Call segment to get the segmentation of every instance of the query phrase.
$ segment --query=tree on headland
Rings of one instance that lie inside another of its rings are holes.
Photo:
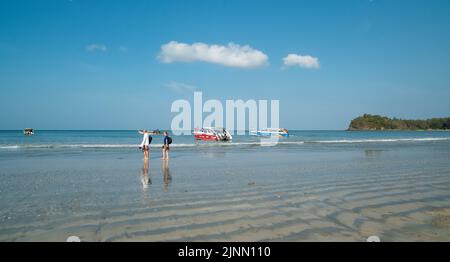
[[[352,120],[349,126],[348,130],[450,130],[450,117],[446,118],[435,118],[423,120],[409,120],[394,118],[390,118],[383,116],[377,115],[365,114],[362,116],[360,116]]]

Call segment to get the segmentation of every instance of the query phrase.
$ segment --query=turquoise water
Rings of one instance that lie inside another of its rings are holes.
[[[0,131],[0,241],[64,241],[70,235],[80,236],[83,241],[189,241],[193,240],[258,241],[284,240],[293,241],[364,241],[369,235],[379,235],[383,241],[450,241],[450,132],[399,132],[290,131],[291,137],[275,141],[257,137],[235,135],[232,142],[223,143],[194,141],[193,136],[175,136],[168,162],[161,160],[158,147],[162,144],[162,136],[153,136],[149,163],[144,162],[142,153],[137,147],[142,137],[135,131],[37,131],[34,136],[26,137],[19,131]]]

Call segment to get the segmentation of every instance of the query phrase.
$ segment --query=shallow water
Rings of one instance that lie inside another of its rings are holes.
[[[24,137],[19,131],[0,131],[0,241],[65,241],[68,236],[77,235],[84,241],[307,241],[364,241],[368,236],[377,235],[384,241],[450,241],[450,132],[374,132],[306,131],[291,132],[292,136],[275,145],[269,141],[247,136],[235,136],[232,143],[196,143],[191,136],[175,137],[168,164],[161,160],[157,146],[163,138],[155,135],[148,170],[136,145],[140,143],[140,136],[133,131],[42,131],[31,137]]]

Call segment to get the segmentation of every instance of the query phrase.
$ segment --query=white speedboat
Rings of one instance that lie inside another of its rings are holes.
[[[259,136],[271,136],[284,137],[288,137],[289,135],[289,134],[288,130],[280,128],[269,128],[265,129],[252,131],[250,131],[250,135]]]

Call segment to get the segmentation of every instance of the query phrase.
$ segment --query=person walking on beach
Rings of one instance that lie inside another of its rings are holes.
[[[144,159],[148,159],[149,155],[149,146],[151,142],[152,138],[150,135],[150,134],[151,133],[146,130],[139,130],[138,132],[143,135],[143,138],[139,148],[143,150],[144,155]]]
[[[168,132],[166,131],[162,134],[164,134],[164,137],[162,149],[162,159],[168,160],[169,158],[169,145],[171,144],[171,140],[173,140],[168,136]]]

